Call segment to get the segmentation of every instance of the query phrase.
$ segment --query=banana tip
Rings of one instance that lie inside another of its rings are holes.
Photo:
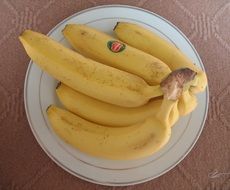
[[[57,87],[56,85],[56,90],[61,86],[61,82],[58,82]]]
[[[67,27],[70,25],[68,24],[67,23],[61,31],[63,34],[65,32]]]
[[[117,26],[118,26],[120,22],[117,22],[113,29],[113,31],[115,31]]]
[[[25,32],[27,31],[24,31],[22,32],[21,33],[18,37],[18,39],[24,47],[25,39]]]
[[[21,32],[18,37],[21,42],[23,37],[27,32],[28,30],[25,30]]]
[[[66,24],[62,30],[60,31],[63,33],[67,31],[68,29],[69,31],[69,27],[70,28],[81,24],[73,24],[69,23],[71,24]]]
[[[49,110],[52,106],[52,104],[50,105],[46,108],[46,112],[50,111]]]
[[[63,33],[64,33],[73,25],[75,24],[66,24],[62,30],[60,31]]]

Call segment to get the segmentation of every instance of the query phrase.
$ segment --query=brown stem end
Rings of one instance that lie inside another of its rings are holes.
[[[185,84],[193,80],[195,77],[197,73],[194,71],[188,68],[181,68],[183,69],[179,69],[172,72],[162,81],[160,85],[164,95],[167,99],[172,100],[177,100],[182,94]]]

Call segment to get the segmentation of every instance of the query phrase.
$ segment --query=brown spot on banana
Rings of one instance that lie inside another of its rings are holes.
[[[81,31],[80,34],[82,35],[84,35],[88,32],[84,31]]]

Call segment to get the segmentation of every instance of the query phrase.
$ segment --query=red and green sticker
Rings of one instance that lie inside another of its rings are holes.
[[[109,50],[115,53],[117,53],[123,51],[125,48],[125,44],[122,43],[118,41],[110,40],[112,41],[108,41],[107,44],[107,48],[108,46]]]

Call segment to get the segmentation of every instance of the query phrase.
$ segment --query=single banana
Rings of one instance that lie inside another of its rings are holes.
[[[56,91],[57,95],[59,99],[66,109],[76,114],[85,119],[99,124],[111,126],[116,127],[126,126],[134,124],[144,120],[150,116],[154,116],[159,110],[161,105],[162,99],[155,99],[151,100],[146,104],[142,106],[133,108],[127,108],[114,105],[103,102],[83,94],[74,90],[62,83],[57,86]]]
[[[187,90],[183,92],[181,98],[180,96],[178,104],[178,108],[180,115],[182,115],[183,116],[188,114],[194,110],[196,108],[197,104],[197,99],[195,95],[188,90]]]
[[[149,118],[142,122],[131,126],[125,127],[115,128],[96,124],[83,119],[76,115],[75,115],[68,111],[64,110],[52,105],[47,110],[48,118],[53,129],[59,137],[69,144],[81,151],[90,155],[107,159],[118,160],[124,160],[137,159],[149,156],[164,146],[168,141],[171,135],[171,127],[162,125],[158,119],[153,118]]]
[[[199,68],[185,55],[175,46],[156,34],[139,25],[134,24],[125,22],[118,22],[114,29],[114,31],[119,39],[128,44],[134,47],[150,54],[158,58],[168,65],[172,71],[181,68],[189,68],[198,73],[197,74],[198,82],[196,86],[190,88],[193,93],[197,93],[203,91],[207,85],[207,78],[205,72]]]
[[[61,82],[82,93],[108,103],[126,107],[135,107],[146,104],[150,98],[163,95],[159,85],[155,86],[150,86],[141,78],[137,76],[97,62],[86,58],[79,54],[67,48],[48,37],[44,35],[27,29],[19,38],[30,58],[45,71]]]
[[[136,75],[144,79],[148,84],[152,85],[159,84],[171,71],[168,66],[159,59],[142,51],[139,50],[121,42],[114,38],[104,33],[85,25],[79,24],[67,24],[62,32],[65,37],[76,50],[87,57],[91,58],[95,60],[108,65],[128,72]]]

